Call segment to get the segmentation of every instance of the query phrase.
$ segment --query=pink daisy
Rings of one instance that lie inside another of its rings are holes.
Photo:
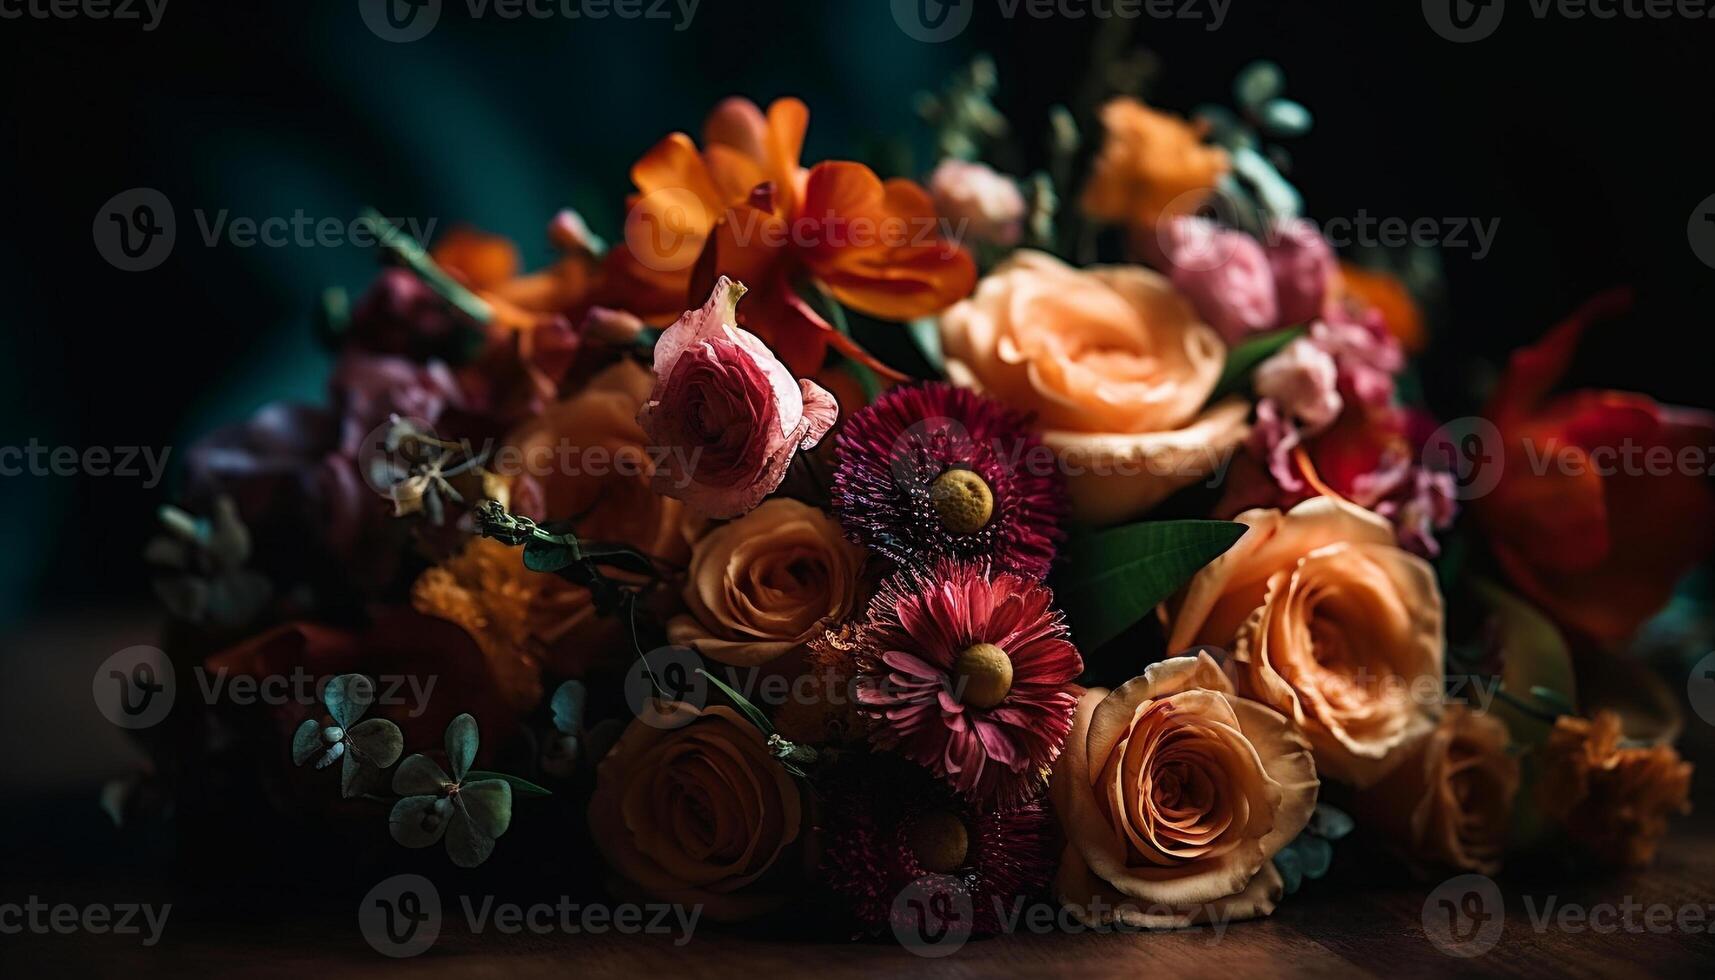
[[[849,418],[838,436],[831,502],[849,536],[902,565],[919,564],[944,556],[987,560],[1035,578],[1045,577],[1054,557],[1067,504],[1057,459],[1030,431],[1028,418],[985,396],[943,382],[895,388]]]
[[[886,582],[870,602],[854,653],[858,707],[871,719],[871,741],[933,771],[969,800],[983,806],[1007,807],[1032,797],[1044,783],[1069,731],[1078,696],[1067,686],[1081,673],[1084,665],[1046,586],[1015,573],[993,570],[984,564],[944,560],[926,571],[904,570]]]

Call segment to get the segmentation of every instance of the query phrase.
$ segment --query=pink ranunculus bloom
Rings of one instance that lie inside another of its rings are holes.
[[[1285,326],[1307,323],[1321,315],[1330,283],[1337,274],[1337,260],[1332,249],[1313,225],[1301,219],[1286,219],[1270,228],[1266,250],[1274,277],[1279,324]]]
[[[1355,322],[1337,317],[1313,323],[1309,338],[1332,356],[1339,368],[1341,389],[1360,403],[1373,407],[1384,407],[1391,403],[1395,390],[1395,378],[1404,367],[1404,354],[1398,342],[1379,321]]]
[[[1262,245],[1244,232],[1223,228],[1206,219],[1184,216],[1173,219],[1164,238],[1164,255],[1174,286],[1189,300],[1203,320],[1218,331],[1229,344],[1237,343],[1249,334],[1274,328],[1279,318],[1273,269]]]
[[[960,226],[952,229],[953,237],[1008,246],[1016,244],[1020,237],[1027,204],[1015,181],[983,164],[948,157],[938,165],[928,180],[928,189],[940,217]]]
[[[1259,365],[1254,374],[1254,388],[1260,397],[1274,400],[1291,416],[1302,422],[1307,433],[1319,431],[1336,420],[1344,405],[1338,389],[1339,370],[1331,354],[1309,339],[1300,337]]]
[[[713,518],[731,518],[748,512],[779,485],[796,450],[814,447],[837,420],[838,406],[832,394],[810,380],[797,380],[759,338],[736,326],[735,309],[746,288],[723,275],[703,308],[685,312],[657,341],[654,352],[655,385],[637,420],[662,458],[652,481],[656,492],[679,499]]]

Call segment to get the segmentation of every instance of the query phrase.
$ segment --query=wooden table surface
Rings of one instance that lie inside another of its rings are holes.
[[[1268,920],[1162,934],[1032,934],[971,941],[944,958],[925,958],[890,942],[848,943],[758,937],[702,923],[682,946],[662,936],[470,934],[459,912],[449,912],[434,947],[411,959],[389,960],[364,940],[351,897],[286,899],[238,889],[215,900],[180,876],[168,854],[150,853],[117,835],[94,805],[98,776],[124,770],[128,743],[105,726],[84,727],[90,671],[110,652],[142,639],[120,619],[56,624],[6,638],[7,681],[0,689],[0,976],[186,976],[251,974],[312,980],[409,972],[414,976],[527,978],[536,976],[713,978],[812,974],[824,980],[908,973],[958,977],[1054,976],[1105,977],[1441,976],[1608,977],[1711,975],[1715,968],[1715,804],[1715,766],[1704,766],[1693,787],[1697,813],[1676,823],[1655,867],[1645,871],[1589,878],[1515,867],[1496,880],[1505,905],[1499,936],[1480,956],[1453,956],[1426,934],[1424,909],[1441,916],[1437,880],[1417,881],[1357,842],[1341,842],[1331,874],[1292,897]],[[8,933],[3,904],[35,897],[54,902],[172,901],[174,908],[158,945],[145,949],[134,936]],[[1715,732],[1691,715],[1684,750],[1695,761],[1715,761]]]

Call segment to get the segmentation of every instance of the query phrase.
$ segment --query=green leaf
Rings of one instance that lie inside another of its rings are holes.
[[[1068,545],[1066,568],[1054,582],[1056,597],[1069,618],[1079,647],[1087,652],[1099,648],[1141,620],[1188,581],[1196,572],[1229,549],[1248,529],[1241,523],[1207,520],[1143,522],[1075,536]]]
[[[531,539],[524,544],[523,563],[529,570],[541,573],[554,573],[579,561],[581,557],[578,548],[563,541],[546,541],[538,539]]]
[[[710,681],[731,700],[738,709],[765,735],[774,734],[774,730],[766,715],[739,692],[704,669],[700,667],[696,670]]]
[[[933,316],[908,321],[906,327],[926,362],[939,374],[945,376],[945,357],[940,335],[938,321]]]
[[[1220,377],[1208,400],[1211,404],[1246,387],[1255,368],[1294,340],[1304,335],[1307,327],[1297,326],[1250,337],[1230,349]]]
[[[1293,849],[1300,859],[1303,875],[1309,879],[1319,879],[1331,868],[1333,848],[1329,840],[1313,834],[1302,834],[1293,842]]]
[[[1284,74],[1278,65],[1270,61],[1262,60],[1251,63],[1241,70],[1234,83],[1234,93],[1237,103],[1244,108],[1253,108],[1279,96],[1285,89]]]
[[[1557,626],[1529,603],[1486,579],[1475,579],[1470,583],[1473,593],[1488,610],[1496,633],[1495,642],[1504,653],[1500,689],[1517,697],[1527,691],[1540,706],[1551,708],[1549,715],[1560,713],[1556,705],[1577,705],[1577,689],[1570,648]],[[1527,746],[1544,741],[1553,724],[1509,702],[1507,697],[1497,697],[1488,710],[1507,724],[1514,741]]]
[[[392,721],[376,717],[360,723],[345,731],[345,739],[348,743],[348,751],[354,748],[361,754],[363,761],[382,769],[389,767],[398,760],[403,750],[403,734]]]
[[[1306,134],[1312,128],[1312,116],[1309,110],[1301,104],[1287,99],[1272,99],[1262,106],[1259,112],[1260,121],[1264,129],[1271,135],[1283,137],[1294,137]]]
[[[464,787],[467,791],[477,781],[500,781],[509,786],[514,795],[520,794],[544,797],[553,795],[551,790],[519,777],[503,773],[473,770],[467,774]]]
[[[1276,868],[1283,880],[1285,894],[1296,894],[1303,880],[1303,862],[1296,849],[1290,845],[1278,852],[1273,859]]]
[[[438,842],[445,834],[452,807],[450,801],[438,796],[406,796],[394,805],[389,815],[389,832],[396,842],[408,848],[423,848]]]
[[[295,765],[302,766],[317,754],[323,747],[321,735],[322,725],[314,719],[305,719],[294,733],[292,744],[292,758]]]
[[[459,782],[463,781],[476,754],[479,744],[479,733],[476,721],[470,713],[462,713],[450,722],[445,735],[445,747],[453,780]]]
[[[324,702],[337,725],[343,729],[349,729],[361,719],[373,702],[374,694],[374,683],[366,676],[359,674],[347,674],[335,677],[327,683],[323,696]]]
[[[552,697],[550,706],[553,723],[557,731],[566,735],[579,735],[583,730],[587,698],[587,687],[579,680],[568,680],[559,686]]]
[[[466,808],[474,825],[485,836],[497,838],[503,835],[509,827],[512,813],[512,786],[505,778],[495,778],[468,782],[462,785],[456,803]]]
[[[493,311],[491,306],[445,272],[419,243],[372,208],[365,208],[359,219],[377,239],[378,244],[418,277],[452,307],[480,324],[486,324],[492,319]]]
[[[492,853],[495,843],[495,838],[486,834],[478,827],[469,810],[461,803],[456,803],[446,829],[446,850],[454,865],[463,868],[474,868],[485,862]]]
[[[1355,825],[1352,817],[1341,810],[1329,804],[1318,802],[1307,826],[1308,831],[1328,840],[1338,840],[1344,838],[1353,830]]]
[[[414,754],[405,759],[394,772],[391,785],[393,792],[403,796],[424,795],[431,796],[443,793],[453,781],[440,767],[425,755]]]

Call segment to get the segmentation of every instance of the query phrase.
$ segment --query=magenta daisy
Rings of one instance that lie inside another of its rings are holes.
[[[1044,783],[1069,731],[1077,697],[1068,686],[1083,671],[1082,657],[1070,641],[1062,616],[1051,607],[1052,593],[1038,582],[979,563],[945,560],[924,571],[905,569],[884,584],[870,603],[854,654],[858,705],[871,721],[870,740],[933,771],[966,798],[984,806],[1009,807],[1033,796]]]
[[[821,833],[825,844],[820,872],[829,889],[842,899],[864,935],[890,927],[917,927],[917,921],[893,922],[895,913],[913,914],[899,899],[908,889],[955,892],[974,914],[973,932],[985,935],[1001,932],[1004,925],[998,910],[1046,886],[1055,866],[1050,809],[1037,797],[1013,807],[980,812],[957,799],[918,770],[903,771],[880,757],[861,763],[861,769],[833,781]]]
[[[1053,558],[1067,504],[1056,457],[1029,430],[1027,417],[972,391],[941,382],[893,389],[848,419],[837,440],[832,502],[849,536],[905,566],[941,556],[986,559],[1038,579],[1046,575]]]

